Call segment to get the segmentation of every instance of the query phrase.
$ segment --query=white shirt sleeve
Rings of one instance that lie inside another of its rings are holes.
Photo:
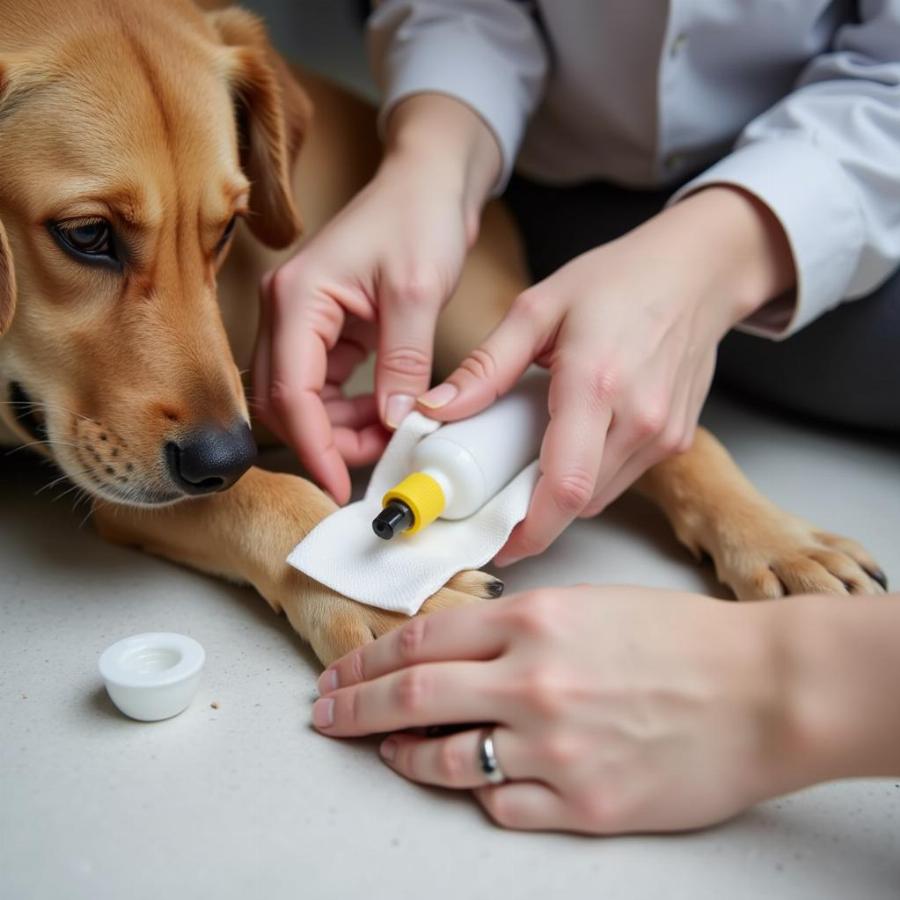
[[[900,0],[860,0],[860,22],[844,26],[836,36],[833,51],[810,61],[791,94],[746,126],[733,152],[679,190],[671,202],[711,184],[733,184],[753,194],[768,206],[782,224],[791,248],[797,272],[797,292],[770,302],[740,326],[741,330],[776,338],[785,338],[844,300],[868,295],[891,275],[900,263]]]
[[[494,191],[500,194],[507,182],[524,133],[525,124],[541,98],[548,62],[547,48],[532,14],[531,5],[520,0],[383,0],[369,19],[368,40],[373,70],[383,94],[380,125],[399,100],[420,92],[439,92],[453,97],[470,106],[493,131],[502,154],[502,170]]]

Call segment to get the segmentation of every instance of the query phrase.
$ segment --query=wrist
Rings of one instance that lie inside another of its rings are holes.
[[[754,778],[756,799],[762,799],[790,792],[829,778],[827,725],[823,713],[819,688],[822,637],[815,609],[810,607],[805,597],[759,604],[752,612],[760,623],[766,651],[761,661],[760,676],[766,684],[767,703],[761,708],[761,721],[767,728],[768,740]]]
[[[895,698],[900,672],[896,651],[900,630],[900,612],[893,597],[854,598],[849,604],[846,598],[810,596],[784,601],[781,622],[786,677],[789,685],[789,711],[791,755],[803,764],[803,783],[851,777],[896,776],[900,770],[900,755],[896,749],[900,740],[900,721]]]
[[[387,123],[385,154],[382,169],[394,172],[414,172],[420,177],[425,176],[434,188],[447,191],[459,199],[466,215],[477,219],[495,184],[501,168],[501,156],[499,146],[492,132],[477,113],[465,104],[448,96],[435,93],[424,93],[409,97],[399,103],[391,113]]]
[[[728,632],[741,635],[739,644],[731,648],[731,657],[737,661],[731,673],[738,679],[732,696],[742,718],[753,723],[745,738],[748,752],[742,768],[745,778],[742,788],[744,806],[818,783],[850,775],[846,761],[852,757],[854,718],[835,684],[835,662],[841,651],[841,630],[833,614],[840,598],[806,596],[728,609],[729,614],[744,617],[740,628],[731,627]]]
[[[796,275],[792,252],[785,233],[774,214],[756,197],[741,189],[725,185],[713,185],[690,195],[661,214],[667,217],[685,256],[685,263],[704,278],[703,294],[721,306],[725,331],[749,316],[765,304],[795,287]]]
[[[805,747],[799,736],[806,729],[801,727],[801,708],[805,710],[805,695],[802,703],[793,671],[795,663],[776,604],[775,603],[724,607],[722,613],[729,618],[728,627],[722,632],[733,640],[722,640],[720,645],[729,658],[728,671],[730,675],[729,704],[737,712],[732,727],[739,736],[744,752],[740,768],[744,781],[738,785],[742,806],[749,806],[774,796],[794,790],[805,784],[802,777]]]

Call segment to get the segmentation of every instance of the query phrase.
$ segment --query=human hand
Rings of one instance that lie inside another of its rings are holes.
[[[653,589],[586,586],[543,590],[409,621],[401,628],[341,659],[322,674],[312,720],[323,734],[340,737],[390,732],[381,745],[382,757],[401,775],[423,783],[473,790],[494,820],[508,827],[610,833],[688,829],[723,820],[759,800],[815,780],[814,754],[796,753],[794,702],[798,685],[779,641],[789,630],[777,626],[772,614],[784,604],[734,605],[691,594]],[[403,732],[407,728],[466,723],[490,723],[498,759],[508,782],[489,786],[477,761],[481,727],[434,739]],[[822,706],[818,691],[813,706]]]
[[[371,463],[381,455],[389,436],[388,428],[396,427],[429,385],[436,318],[456,284],[468,245],[476,238],[479,209],[495,179],[500,156],[491,133],[476,115],[458,102],[438,95],[420,95],[402,102],[391,115],[386,157],[374,179],[339,215],[264,282],[260,330],[253,365],[255,412],[299,457],[315,478],[341,503],[350,497],[348,466]],[[347,399],[341,390],[354,368],[376,350],[375,393]]]
[[[712,187],[682,201],[624,237],[582,255],[518,297],[504,320],[444,383],[418,399],[423,412],[442,421],[453,421],[479,412],[512,387],[532,361],[547,367],[551,375],[549,402],[551,419],[540,450],[541,473],[526,518],[518,525],[495,561],[502,566],[544,550],[576,516],[594,516],[658,461],[689,448],[712,377],[718,340],[737,322],[790,285],[794,269],[786,239],[774,218],[756,201],[731,188]]]

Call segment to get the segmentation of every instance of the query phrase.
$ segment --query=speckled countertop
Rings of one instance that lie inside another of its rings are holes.
[[[383,768],[369,743],[335,743],[312,733],[307,724],[315,677],[313,661],[291,632],[253,593],[100,541],[67,498],[52,503],[52,491],[32,496],[52,474],[19,454],[0,464],[0,893],[3,900],[88,900],[162,898],[447,898],[719,898],[897,899],[900,895],[900,785],[891,781],[847,783],[822,787],[762,806],[725,826],[689,836],[598,840],[566,836],[505,833],[491,826],[468,798],[411,786]],[[865,541],[897,583],[900,578],[900,455],[898,445],[849,437],[769,418],[719,399],[706,416],[756,482],[787,507]],[[686,559],[655,512],[637,499],[625,499],[601,521],[579,522],[542,560],[521,564],[507,578],[510,589],[553,583],[628,581],[714,590],[708,575]],[[191,708],[177,719],[149,725],[127,721],[114,710],[101,689],[95,662],[102,648],[123,635],[149,630],[177,630],[200,639],[209,656],[200,693]]]

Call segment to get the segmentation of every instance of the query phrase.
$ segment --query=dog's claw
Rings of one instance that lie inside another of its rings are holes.
[[[888,579],[885,573],[880,569],[873,569],[868,567],[864,567],[866,573],[886,591],[888,590]]]
[[[504,589],[504,583],[491,574],[477,570],[464,570],[451,578],[447,583],[446,587],[469,595],[479,599],[489,599],[499,597]]]

